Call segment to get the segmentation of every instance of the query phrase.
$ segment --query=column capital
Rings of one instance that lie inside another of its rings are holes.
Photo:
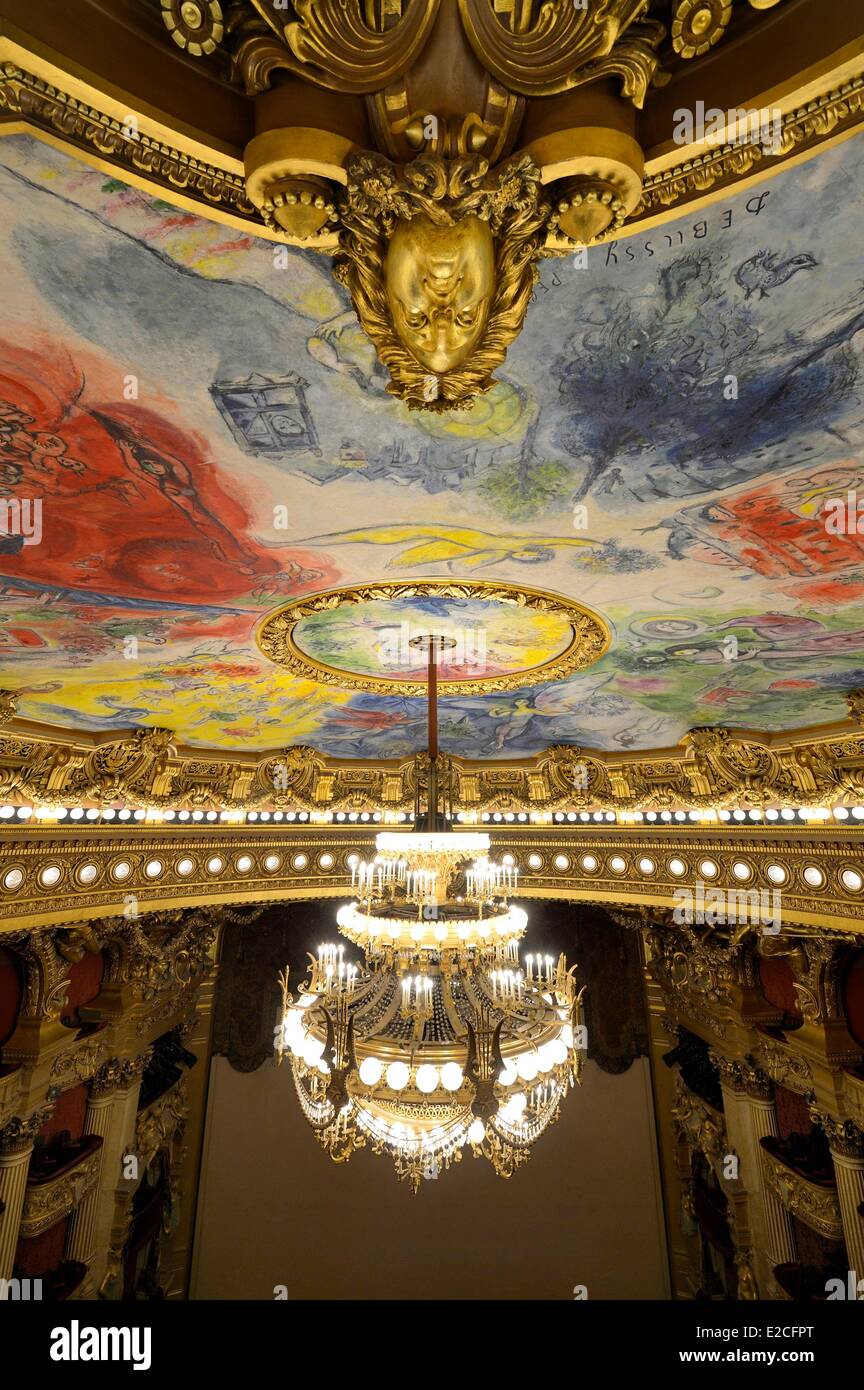
[[[95,1072],[89,1084],[91,1099],[96,1100],[108,1096],[115,1091],[128,1089],[139,1080],[145,1069],[152,1050],[148,1048],[138,1055],[130,1058],[110,1058]]]
[[[816,1106],[811,1104],[809,1108],[810,1117],[824,1132],[833,1153],[842,1158],[855,1159],[864,1161],[864,1132],[851,1120],[841,1120],[819,1110]]]
[[[743,1094],[755,1099],[770,1101],[774,1099],[774,1083],[770,1076],[750,1057],[742,1058],[729,1058],[712,1049],[709,1055],[719,1071],[722,1085],[734,1093]]]
[[[37,1134],[50,1117],[54,1108],[53,1103],[41,1107],[29,1116],[12,1116],[0,1129],[0,1156],[22,1155],[32,1148]]]

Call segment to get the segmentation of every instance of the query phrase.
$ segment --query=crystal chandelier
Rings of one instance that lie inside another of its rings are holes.
[[[288,1052],[300,1105],[319,1142],[336,1162],[346,1161],[358,1147],[392,1155],[397,1174],[417,1191],[423,1178],[432,1178],[461,1159],[465,1147],[489,1160],[497,1174],[508,1178],[530,1155],[531,1146],[557,1116],[566,1091],[581,1079],[584,1031],[580,993],[564,957],[519,956],[528,916],[511,898],[517,884],[517,870],[488,860],[489,835],[449,829],[438,808],[440,792],[446,791],[447,763],[438,757],[435,665],[446,639],[428,636],[429,676],[429,753],[425,811],[416,815],[414,832],[379,833],[375,860],[352,867],[353,901],[340,907],[336,919],[341,935],[363,952],[362,966],[347,960],[343,944],[321,945],[295,1000],[289,989],[288,970],[281,975],[282,1007],[276,1050],[278,1063]]]

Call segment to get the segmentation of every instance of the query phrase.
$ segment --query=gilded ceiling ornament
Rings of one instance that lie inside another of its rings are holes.
[[[594,0],[593,5],[578,6],[571,0],[547,0],[533,7],[533,24],[508,30],[496,15],[493,0],[458,0],[465,32],[478,60],[509,89],[524,95],[548,96],[617,71],[614,62],[603,62],[618,55],[623,36],[645,11],[645,0]],[[659,62],[654,51],[665,33],[663,25],[653,21],[642,21],[633,36],[646,47],[646,75],[639,94],[642,99]],[[635,48],[629,55],[632,64]]]
[[[163,21],[174,42],[192,56],[199,56],[212,53],[222,40],[224,33],[223,15],[219,0],[160,0]]]
[[[847,693],[846,698],[850,719],[864,729],[864,689],[857,689]]]
[[[299,599],[269,614],[258,626],[256,637],[259,648],[271,660],[300,677],[345,688],[404,695],[421,695],[425,689],[425,678],[393,679],[362,674],[323,664],[303,651],[293,635],[300,621],[312,615],[375,600],[406,601],[427,597],[481,600],[559,615],[571,621],[571,636],[566,649],[537,666],[497,676],[438,681],[441,694],[499,692],[562,678],[593,663],[608,649],[612,633],[600,617],[582,605],[552,593],[493,581],[418,580],[381,582],[330,590]],[[297,782],[300,769],[293,767],[293,780]],[[308,768],[309,756],[304,753],[304,762]]]
[[[671,32],[673,48],[683,59],[691,59],[702,55],[719,42],[723,36],[731,18],[732,6],[731,0],[681,0],[675,8]]]
[[[475,156],[448,161],[426,154],[402,168],[374,153],[361,153],[349,160],[347,188],[340,205],[341,233],[335,273],[349,291],[361,324],[391,375],[388,391],[401,397],[412,408],[441,411],[462,407],[493,385],[492,373],[521,329],[536,278],[536,265],[544,243],[550,210],[540,194],[540,172],[526,154],[490,172],[487,160]]]
[[[15,692],[6,689],[0,690],[0,727],[4,726],[9,723],[14,716],[16,711],[17,696]]]
[[[590,243],[620,225],[639,199],[644,162],[627,106],[596,123],[583,112],[560,111],[539,138],[544,169],[527,146],[512,154],[531,101],[617,76],[627,102],[642,105],[649,83],[657,78],[657,48],[665,32],[662,24],[641,18],[645,0],[593,0],[585,7],[561,0],[521,5],[519,14],[501,14],[491,0],[462,0],[438,20],[439,0],[384,7],[355,0],[303,0],[286,16],[268,0],[253,0],[232,14],[230,39],[235,73],[250,94],[270,92],[274,72],[288,69],[294,84],[287,96],[274,87],[272,109],[245,151],[247,192],[269,228],[292,243],[335,253],[335,273],[350,293],[361,324],[391,375],[389,390],[414,408],[441,412],[465,407],[493,384],[492,375],[522,327],[536,277],[536,261],[552,235],[555,251]],[[307,117],[300,95],[303,81],[366,100],[364,114]],[[551,182],[556,215],[541,194],[541,183]],[[357,148],[368,130],[379,151]],[[452,71],[464,72],[462,84],[451,91]]]

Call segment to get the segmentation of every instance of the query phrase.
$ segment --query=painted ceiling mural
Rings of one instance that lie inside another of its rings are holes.
[[[493,580],[569,596],[597,613],[612,632],[609,651],[580,674],[505,691],[447,696],[442,709],[442,746],[465,757],[519,756],[561,741],[614,750],[670,746],[696,723],[774,730],[844,718],[844,691],[864,684],[864,389],[862,385],[864,144],[859,138],[686,218],[570,259],[546,261],[523,334],[509,353],[496,388],[470,411],[448,416],[412,412],[384,393],[384,375],[323,259],[196,218],[22,135],[0,141],[0,236],[5,272],[0,350],[0,503],[41,499],[41,535],[0,534],[0,685],[19,690],[19,714],[51,724],[97,731],[161,724],[189,744],[258,750],[303,742],[336,756],[395,756],[424,746],[423,700],[293,677],[259,652],[254,633],[264,614],[305,594],[377,580]],[[442,622],[464,639],[453,669],[491,675],[536,667],[568,643],[560,619],[460,598],[345,605],[303,620],[296,639],[311,658],[358,673],[417,675],[410,634]]]

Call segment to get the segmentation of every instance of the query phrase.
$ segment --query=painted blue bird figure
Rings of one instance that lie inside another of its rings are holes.
[[[778,262],[778,253],[761,250],[740,265],[735,272],[735,281],[745,292],[745,298],[749,299],[754,292],[758,292],[760,299],[768,296],[769,291],[786,282],[800,270],[812,268],[819,264],[810,253],[802,253]]]

